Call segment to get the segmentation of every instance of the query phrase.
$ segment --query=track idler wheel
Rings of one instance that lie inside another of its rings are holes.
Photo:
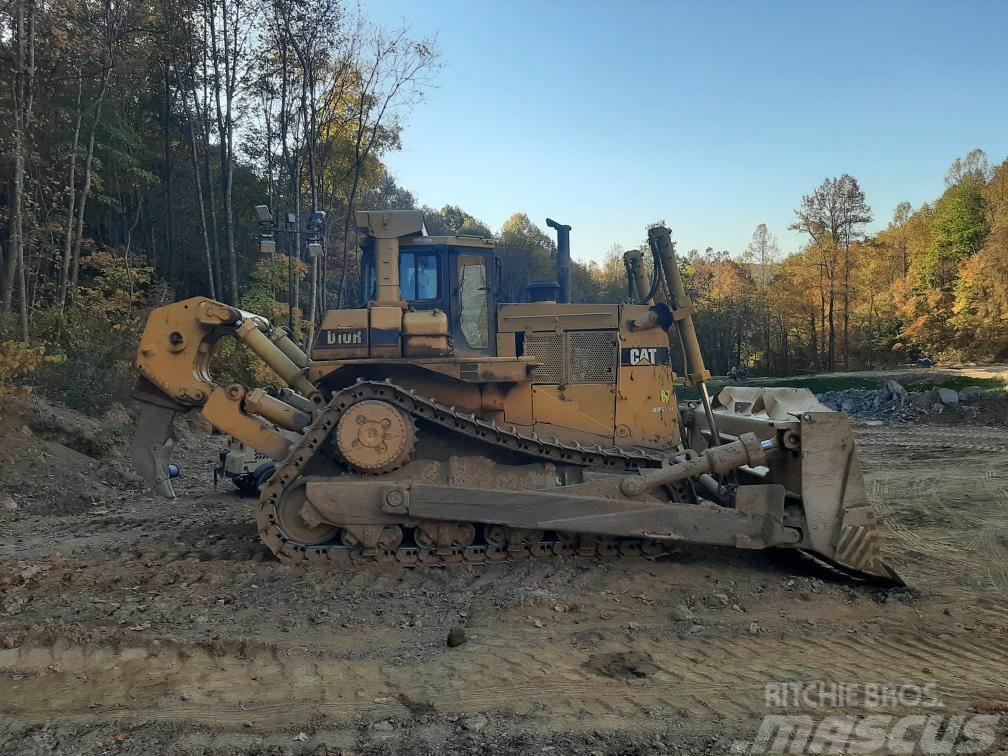
[[[337,424],[335,435],[337,448],[349,465],[359,472],[376,475],[390,472],[399,468],[409,460],[415,449],[416,430],[412,419],[402,410],[383,401],[371,399],[356,403],[347,410]]]
[[[312,508],[304,509],[307,502],[303,485],[288,491],[282,496],[276,507],[277,524],[291,540],[307,546],[312,546],[324,544],[334,540],[340,529],[328,523],[318,521],[313,518],[305,519],[305,514]]]

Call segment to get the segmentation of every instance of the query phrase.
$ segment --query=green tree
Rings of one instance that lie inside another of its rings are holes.
[[[921,271],[924,283],[929,287],[949,291],[954,287],[961,263],[982,248],[989,230],[982,190],[983,184],[974,174],[967,174],[960,182],[950,186],[936,203],[932,225],[932,240],[922,261]]]
[[[709,247],[702,253],[692,249],[681,263],[685,287],[695,307],[694,317],[698,336],[708,367],[712,372],[724,374],[734,365],[749,365],[756,342],[753,338],[756,308],[753,299],[754,288],[752,274],[747,266],[731,258],[728,252]]]
[[[628,294],[628,281],[623,256],[625,250],[621,244],[613,244],[606,252],[601,261],[591,261],[585,266],[590,279],[590,289],[584,292],[581,297],[572,301],[607,303],[620,303],[626,301]]]
[[[556,255],[555,242],[524,213],[516,213],[505,221],[498,236],[498,245],[497,250],[502,259],[503,275],[501,285],[501,293],[502,301],[520,302],[527,300],[527,285],[534,281],[553,281],[556,277],[555,263]]]
[[[990,229],[982,249],[963,263],[956,286],[953,323],[959,329],[961,346],[968,355],[1003,360],[1008,354],[1008,160],[996,169],[983,190],[986,218]]]
[[[441,210],[436,210],[427,206],[423,208],[428,233],[435,236],[440,235],[471,235],[486,238],[493,238],[493,233],[487,225],[456,205],[445,205]]]

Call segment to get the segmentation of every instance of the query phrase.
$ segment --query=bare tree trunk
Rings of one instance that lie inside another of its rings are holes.
[[[810,313],[810,326],[811,348],[817,371],[820,367],[819,354],[820,345],[818,336],[821,324],[817,324],[814,311]]]
[[[265,156],[266,160],[267,204],[275,218],[276,211],[274,199],[274,177],[273,154],[272,109],[272,98],[268,99],[264,94],[262,102],[266,143]]]
[[[170,84],[170,65],[165,59],[164,66],[163,153],[163,177],[166,193],[165,234],[166,240],[166,263],[164,267],[166,271],[168,283],[174,288],[175,284],[175,260],[174,227],[175,215],[172,171],[171,138],[171,106],[172,96]]]
[[[763,329],[765,353],[764,352],[765,369],[768,376],[772,374],[771,347],[771,326],[769,309],[764,311],[763,324]]]
[[[222,268],[219,244],[219,232],[217,216],[215,184],[210,161],[210,113],[206,83],[209,79],[207,65],[207,29],[208,25],[204,16],[202,56],[202,72],[203,90],[202,107],[198,109],[198,116],[201,120],[204,148],[203,155],[205,178],[207,189],[207,197],[210,213],[214,279],[214,287],[220,297],[224,298],[224,290],[222,284]]]
[[[310,103],[310,113],[306,115],[306,144],[308,151],[312,209],[313,213],[319,209],[319,196],[316,160],[317,136],[317,103],[314,93],[314,68],[310,62],[306,77],[310,84],[312,95]],[[311,256],[310,261],[310,293],[306,344],[309,350],[313,341],[316,325],[321,320],[318,312],[319,260],[318,256]],[[322,255],[326,253],[324,237]]]
[[[850,283],[850,249],[848,244],[845,249],[844,264],[844,287],[842,300],[843,310],[842,341],[843,366],[845,370],[849,368],[848,340],[849,328]]]
[[[293,250],[294,278],[291,293],[291,311],[297,310],[300,306],[300,278],[298,269],[301,259],[301,237],[300,233],[301,213],[301,193],[300,189],[301,177],[301,166],[299,159],[295,170],[294,195],[296,224],[293,234]]]
[[[19,263],[21,246],[19,226],[21,190],[17,185],[20,161],[18,154],[20,151],[19,138],[15,135],[14,140],[15,159],[14,186],[11,207],[11,218],[9,222],[9,241],[7,254],[4,260],[3,277],[0,287],[0,315],[5,316],[9,313],[13,304],[13,291],[17,267]]]
[[[294,47],[302,67],[301,107],[304,131],[304,144],[307,151],[312,212],[319,210],[319,204],[316,162],[316,125],[317,103],[314,95],[313,52],[312,45],[306,52],[295,42]],[[306,338],[309,345],[313,339],[317,314],[318,261],[317,257],[310,258],[309,295],[309,307],[306,318],[308,324]],[[311,92],[311,101],[309,106],[309,88]]]
[[[208,287],[211,298],[217,299],[217,286],[214,278],[215,274],[207,227],[206,212],[198,154],[194,113],[199,113],[200,107],[196,83],[197,79],[196,60],[191,42],[191,34],[186,33],[185,51],[186,57],[184,65],[180,66],[176,48],[172,49],[171,59],[177,78],[182,71],[181,77],[177,79],[179,86],[178,90],[188,129],[190,161],[196,188],[196,199],[199,207],[201,232],[203,237],[204,255],[207,272]],[[192,95],[192,108],[189,100]]]
[[[790,359],[788,345],[788,331],[783,314],[781,314],[779,321],[781,335],[780,342],[780,352],[782,356],[780,372],[781,375],[787,375],[791,373],[790,364]]]
[[[295,170],[296,156],[292,157],[288,139],[289,125],[291,120],[288,113],[290,73],[290,62],[287,35],[281,35],[279,48],[281,82],[280,89],[279,137],[281,142],[283,166],[286,170],[291,194],[297,194],[296,168]],[[288,328],[293,329],[294,322],[293,305],[293,291],[296,285],[294,257],[289,238],[287,251],[288,261],[287,277],[288,281],[287,303],[288,307]]]
[[[59,278],[57,304],[59,312],[62,313],[66,302],[74,226],[74,210],[76,195],[75,181],[80,131],[83,118],[82,98],[83,82],[83,75],[82,68],[78,68],[78,90],[76,106],[76,117],[72,151],[70,157],[66,221],[66,225]]]
[[[210,212],[214,281],[215,289],[220,297],[224,297],[223,279],[221,272],[222,264],[219,246],[219,231],[217,215],[215,184],[209,157],[209,141],[205,139],[203,155],[207,189],[207,202]]]
[[[25,258],[24,245],[22,244],[17,268],[18,274],[19,312],[22,336],[22,340],[27,343],[29,338],[28,304],[25,271]]]
[[[14,119],[13,139],[14,153],[14,165],[10,223],[10,244],[0,285],[0,314],[7,314],[13,305],[14,283],[17,274],[21,298],[22,321],[24,341],[28,341],[25,297],[23,287],[24,247],[23,198],[27,144],[26,133],[30,116],[30,106],[25,108],[32,75],[29,48],[33,46],[33,40],[27,40],[25,35],[31,36],[33,8],[29,8],[27,21],[25,0],[17,0],[15,7],[15,23],[16,47],[14,95],[13,101]]]
[[[238,289],[237,256],[235,245],[234,210],[233,206],[234,146],[233,102],[237,90],[239,57],[238,41],[239,29],[239,0],[234,0],[235,16],[232,26],[233,41],[229,40],[227,25],[227,14],[223,14],[224,22],[223,28],[225,43],[225,69],[227,73],[226,108],[226,136],[228,160],[225,191],[225,203],[230,291],[232,302],[236,305],[239,300]]]
[[[77,212],[76,230],[72,254],[70,284],[70,297],[74,298],[78,281],[80,256],[83,237],[84,218],[85,210],[90,190],[96,131],[100,122],[104,98],[106,93],[112,67],[111,54],[109,54],[95,107],[95,113],[90,125],[88,148],[86,156],[84,180]]]
[[[202,234],[210,295],[212,299],[217,299],[217,290],[215,285],[214,268],[208,234],[205,205],[197,153],[197,147],[195,129],[191,112],[188,111],[188,105],[186,105],[191,150],[190,157],[195,182],[200,215],[200,223]]]
[[[821,368],[822,364],[822,354],[826,341],[825,325],[826,319],[825,266],[820,264],[819,291],[819,326],[820,332],[818,338],[818,348],[815,353],[816,365],[817,369]]]
[[[221,156],[221,173],[223,185],[226,245],[225,249],[229,275],[227,301],[231,304],[237,304],[238,296],[236,255],[234,239],[233,204],[233,173],[232,169],[233,147],[233,128],[232,111],[237,72],[237,60],[232,61],[232,44],[230,36],[227,0],[221,3],[222,16],[221,36],[223,44],[219,47],[214,6],[208,14],[211,44],[211,58],[214,74],[214,97]],[[221,106],[221,65],[223,61],[223,82],[225,105]]]
[[[836,345],[836,334],[834,313],[835,307],[835,292],[831,281],[829,293],[828,312],[828,343],[827,370],[832,371],[835,367]]]
[[[28,65],[26,73],[22,80],[23,84],[22,99],[24,113],[21,127],[22,135],[21,147],[23,151],[26,146],[26,134],[33,117],[35,59],[35,24],[34,5],[32,5],[27,20],[28,34],[27,49]],[[28,311],[29,305],[26,284],[26,261],[24,237],[24,218],[23,207],[19,207],[18,232],[20,242],[18,276],[21,327],[24,342],[29,342],[29,322]],[[22,184],[25,158],[22,154]],[[23,193],[20,199],[23,204]]]
[[[138,192],[135,193],[136,209],[133,220],[127,231],[125,242],[125,252],[128,263],[128,257],[131,250],[132,238],[134,232],[140,220],[143,202]]]
[[[225,175],[225,217],[228,265],[229,273],[229,299],[232,304],[237,304],[239,300],[237,280],[237,268],[235,244],[233,200],[233,172],[230,163],[232,151],[230,145],[233,135],[232,125],[229,117],[228,134],[228,159],[229,163]]]

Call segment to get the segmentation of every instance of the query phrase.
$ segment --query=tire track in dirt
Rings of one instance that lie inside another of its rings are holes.
[[[776,682],[937,683],[939,694],[951,704],[968,705],[974,699],[978,681],[1008,679],[1008,641],[1000,636],[975,634],[941,641],[918,632],[886,636],[804,634],[782,638],[750,636],[662,642],[649,640],[619,641],[609,637],[590,653],[574,651],[562,643],[541,641],[532,646],[474,644],[413,666],[309,656],[297,648],[249,649],[244,656],[218,656],[207,648],[169,644],[119,649],[93,648],[65,642],[0,651],[0,697],[6,715],[29,722],[51,719],[82,720],[130,717],[229,725],[252,721],[265,726],[300,726],[321,712],[332,721],[403,710],[396,702],[400,693],[415,701],[428,701],[442,714],[491,710],[527,714],[534,699],[545,702],[554,718],[626,718],[626,722],[680,711],[699,717],[727,717],[747,721],[765,712],[765,685]],[[630,652],[649,661],[643,672],[631,665],[625,673],[600,672],[597,660]]]
[[[1005,439],[1004,431],[988,434],[975,434],[964,431],[956,432],[947,432],[943,429],[937,430],[924,430],[920,428],[913,428],[907,432],[895,433],[891,431],[880,431],[857,429],[857,443],[859,447],[875,447],[882,446],[927,451],[935,449],[979,454],[996,453],[1003,454],[1008,452],[1008,444],[996,443]],[[984,443],[985,437],[991,443]]]
[[[993,585],[1002,592],[1008,593],[1008,490],[995,475],[989,474],[976,483],[982,490],[988,493],[993,505],[985,508],[986,521],[978,532],[978,536],[971,545],[988,560],[988,574]]]
[[[858,430],[858,445],[863,447],[869,494],[882,516],[887,537],[894,555],[902,551],[927,556],[917,562],[926,575],[923,586],[955,590],[965,577],[974,587],[993,593],[1001,607],[1008,592],[1008,499],[1002,471],[1008,467],[1008,446],[1004,445],[1005,429],[980,426],[967,428],[917,427],[896,430],[870,427]],[[934,451],[949,451],[949,456],[935,457]]]

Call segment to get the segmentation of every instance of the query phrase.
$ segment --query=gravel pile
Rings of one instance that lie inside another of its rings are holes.
[[[912,422],[920,417],[951,412],[969,414],[973,407],[984,395],[984,388],[977,386],[968,387],[959,392],[948,388],[938,388],[925,391],[909,391],[897,381],[889,380],[879,389],[855,389],[827,392],[817,395],[818,400],[830,408],[861,420],[878,420],[889,423]]]

